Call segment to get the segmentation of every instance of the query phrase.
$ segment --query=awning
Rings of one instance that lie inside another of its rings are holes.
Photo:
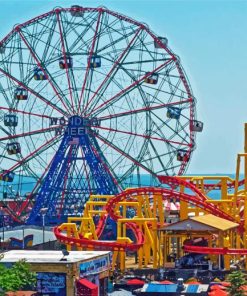
[[[86,279],[82,279],[78,280],[78,282],[79,284],[84,286],[85,287],[86,287],[91,290],[99,289],[98,288],[98,286],[91,282]]]
[[[226,231],[237,227],[240,225],[234,222],[218,217],[211,214],[207,214],[207,215],[192,217],[191,220],[210,226],[222,231]]]
[[[203,231],[210,232],[215,231],[215,232],[228,230],[233,229],[239,226],[239,224],[230,221],[213,215],[211,214],[206,214],[208,215],[198,216],[187,219],[171,224],[168,225],[159,229],[161,231],[167,231],[190,232],[194,231],[197,232],[205,232]]]

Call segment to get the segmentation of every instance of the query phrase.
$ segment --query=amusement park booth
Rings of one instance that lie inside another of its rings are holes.
[[[186,266],[190,266],[194,268],[210,269],[212,266],[220,268],[230,269],[230,255],[225,254],[223,255],[210,255],[210,248],[235,248],[235,240],[236,228],[240,225],[231,221],[209,214],[200,216],[192,217],[169,225],[164,227],[159,230],[159,236],[162,243],[160,251],[163,253],[164,263],[164,267],[170,267],[172,261],[175,266],[175,261],[184,263],[187,258],[190,263]],[[202,252],[192,253],[191,258],[189,253],[184,251],[185,245],[192,246],[197,246],[200,251]],[[205,265],[205,258],[203,264],[203,257],[207,257],[207,268]],[[203,250],[206,246],[209,252],[207,253]]]
[[[71,296],[75,295],[80,296],[90,296],[107,295],[108,280],[111,261],[111,252],[105,251],[73,251],[69,252],[65,251],[40,251],[17,250],[6,252],[0,262],[8,267],[20,260],[24,260],[31,265],[31,270],[37,274],[37,289],[40,295],[53,296]]]

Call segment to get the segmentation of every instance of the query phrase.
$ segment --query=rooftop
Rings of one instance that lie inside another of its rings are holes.
[[[104,256],[110,254],[110,251],[69,251],[69,255],[65,256],[66,261],[60,261],[64,257],[62,251],[50,251],[16,250],[10,250],[12,251],[5,252],[3,257],[0,261],[4,263],[15,262],[24,259],[29,263],[58,263],[62,264],[75,263],[80,262],[87,261]]]
[[[239,224],[233,222],[216,216],[211,214],[207,214],[207,215],[198,216],[190,218],[192,219],[192,220],[209,226],[213,227],[219,230],[224,231],[229,230],[235,228],[239,226]]]

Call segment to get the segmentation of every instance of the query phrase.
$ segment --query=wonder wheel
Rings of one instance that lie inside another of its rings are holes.
[[[168,46],[167,39],[154,34],[147,25],[102,7],[96,8],[84,8],[77,5],[70,8],[58,8],[16,26],[0,43],[0,110],[1,114],[0,141],[1,192],[4,198],[15,198],[21,200],[18,208],[7,209],[17,221],[25,213],[29,223],[38,223],[43,213],[53,221],[62,220],[69,215],[76,215],[82,212],[84,204],[90,194],[114,194],[129,186],[136,186],[158,184],[157,175],[179,175],[184,173],[195,147],[195,132],[202,130],[202,123],[196,120],[195,111],[195,99],[179,59]]]

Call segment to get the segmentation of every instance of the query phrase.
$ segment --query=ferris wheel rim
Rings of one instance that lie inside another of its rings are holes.
[[[132,22],[139,27],[139,30],[145,30],[156,41],[171,55],[171,60],[176,63],[177,69],[179,69],[181,75],[181,79],[185,74],[177,58],[168,47],[161,43],[155,34],[151,32],[149,28],[145,25],[143,23],[137,22],[131,19],[120,14],[116,13],[104,8],[82,8],[82,11],[95,11],[103,13],[103,12],[108,13],[118,18],[119,17],[128,22]],[[57,16],[61,14],[61,12],[67,12],[73,10],[70,8],[58,8],[35,18],[22,24],[17,25],[0,43],[0,46],[3,46],[5,42],[8,42],[8,38],[15,32],[19,34],[21,29],[36,21],[49,16],[52,14],[56,14]],[[194,139],[195,132],[190,131],[190,137],[191,141],[190,144],[183,144],[189,148],[188,153],[190,156],[193,151]],[[181,80],[186,82],[184,87],[187,88],[188,96],[189,94],[188,102],[193,102],[194,98],[189,85],[186,85],[187,79],[185,78]],[[180,169],[178,174],[182,174],[186,168],[189,162],[183,162]],[[191,118],[195,118],[194,104],[190,104]],[[124,131],[118,130],[118,132],[123,133],[128,133]],[[132,133],[133,136],[140,136],[136,133]],[[45,115],[38,115],[41,117],[50,117]],[[17,134],[11,138],[14,139],[18,137]],[[34,116],[34,113],[29,112],[29,115]],[[63,113],[63,115],[68,116],[68,113]],[[22,113],[27,111],[18,110]],[[3,71],[0,66],[0,72]],[[56,110],[60,112],[65,110]],[[65,50],[63,50],[64,55],[65,57]],[[179,144],[175,140],[174,143]],[[15,113],[19,111],[14,110]],[[117,130],[112,129],[113,132]],[[73,102],[72,104],[72,110],[73,108]],[[97,110],[101,108],[97,108]],[[101,127],[103,129],[105,128]],[[22,161],[19,162],[22,163]],[[173,104],[175,103],[170,103]],[[134,164],[133,167],[134,169]]]

